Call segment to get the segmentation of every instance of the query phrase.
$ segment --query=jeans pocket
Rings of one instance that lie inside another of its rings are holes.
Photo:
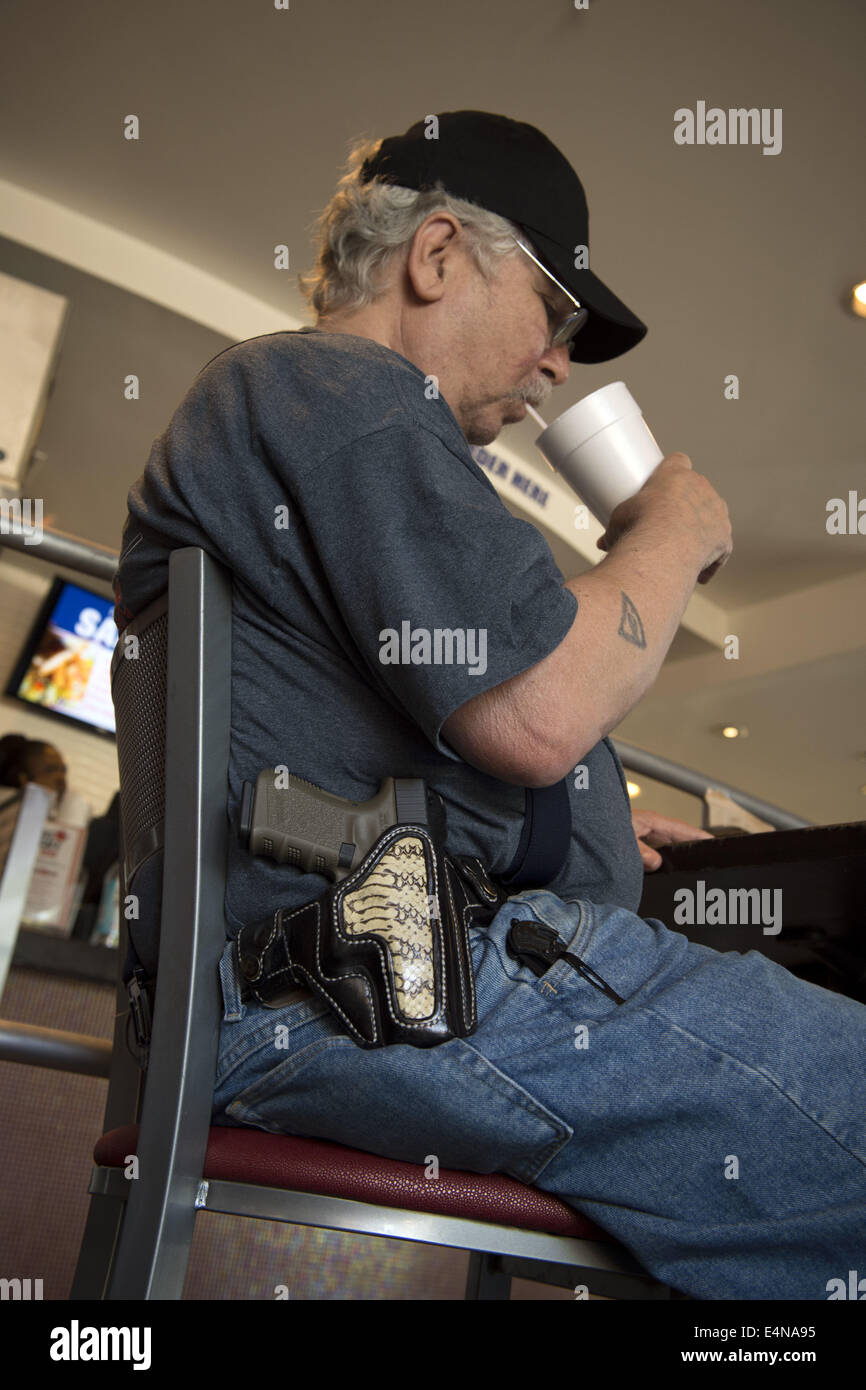
[[[224,1017],[220,1026],[212,1118],[219,1125],[224,1108],[230,1100],[273,1069],[280,1060],[296,1053],[301,1045],[301,1040],[308,1041],[314,1036],[331,1036],[341,1034],[325,1002],[314,997],[296,1001],[277,1009],[271,1009],[254,1002],[246,1004],[242,1017]]]
[[[595,904],[581,899],[568,902],[548,901],[542,895],[530,907],[528,915],[557,931],[573,960],[561,957],[538,979],[537,988],[585,998],[590,1012],[600,1017],[633,1001],[643,1001],[645,987],[654,988],[660,974],[678,964],[689,944],[685,938],[672,932],[656,919],[644,919],[617,904]]]
[[[573,1128],[485,1057],[468,1039],[457,1039],[426,1049],[399,1044],[376,1049],[362,1049],[325,1015],[291,1031],[291,1053],[262,1071],[225,1104],[229,1120],[274,1132],[328,1140],[386,1157],[429,1166],[432,1158],[443,1168],[481,1172],[504,1172],[530,1185],[572,1136]]]

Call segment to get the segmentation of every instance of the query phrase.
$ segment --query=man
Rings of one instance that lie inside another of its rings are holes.
[[[473,1034],[433,1047],[360,1048],[321,998],[301,986],[278,1008],[263,1008],[240,971],[234,940],[243,928],[320,897],[329,881],[249,855],[232,833],[222,976],[224,1004],[213,1121],[321,1137],[399,1159],[510,1175],[558,1194],[622,1240],[655,1276],[698,1298],[826,1298],[826,1282],[857,1262],[866,1228],[865,1008],[800,981],[760,955],[719,954],[638,915],[651,820],[632,823],[624,776],[608,736],[653,683],[696,582],[706,582],[732,551],[726,504],[681,453],[669,456],[635,497],[616,510],[601,545],[608,555],[591,573],[565,583],[540,532],[509,514],[467,445],[488,443],[567,378],[570,362],[611,361],[641,340],[647,329],[580,260],[589,232],[583,187],[563,155],[535,128],[483,112],[457,112],[419,122],[403,136],[359,147],[322,221],[322,253],[305,286],[319,317],[316,327],[247,341],[219,354],[197,377],[131,492],[118,581],[119,627],[164,588],[169,550],[201,544],[233,571],[233,708],[228,812],[236,833],[242,783],[277,765],[356,803],[374,795],[385,776],[421,777],[446,803],[450,853],[478,856],[493,874],[522,888],[471,941],[480,1020]],[[528,795],[553,797],[567,852],[539,886],[518,876]],[[506,950],[506,933],[514,917],[552,927],[586,971],[560,958],[540,976]],[[462,629],[480,661],[392,660],[388,633]],[[656,829],[663,839],[701,834],[680,822]]]

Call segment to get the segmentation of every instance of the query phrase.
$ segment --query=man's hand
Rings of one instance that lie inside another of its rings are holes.
[[[661,866],[662,860],[656,850],[659,846],[710,838],[714,838],[710,833],[676,818],[668,817],[653,811],[631,811],[631,817],[645,872],[657,870]]]

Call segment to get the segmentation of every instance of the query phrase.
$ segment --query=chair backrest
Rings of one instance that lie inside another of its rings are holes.
[[[149,977],[157,975],[163,860],[165,801],[165,759],[168,652],[168,595],[167,591],[126,627],[113,654],[111,669],[112,696],[115,708],[120,791],[121,857],[121,904],[132,898],[136,910],[124,913],[130,944]],[[123,977],[132,973],[127,960]]]
[[[159,956],[153,1033],[140,1118],[139,1179],[131,1185],[112,1280],[112,1298],[161,1297],[160,1288],[172,1288],[178,1260],[186,1261],[209,1131],[221,1011],[218,966],[226,935],[224,909],[228,823],[226,810],[231,708],[231,575],[199,548],[183,548],[170,554],[166,621],[158,603],[139,616],[136,630],[125,628],[113,667],[113,691],[118,719],[123,867],[127,888],[138,897],[138,919],[124,914],[135,950]],[[123,641],[138,636],[138,656],[135,645]]]

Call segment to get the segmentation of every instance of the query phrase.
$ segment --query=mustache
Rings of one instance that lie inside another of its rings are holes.
[[[535,409],[539,409],[548,399],[552,393],[553,387],[548,382],[535,383],[521,389],[515,393],[517,399],[529,404]]]

